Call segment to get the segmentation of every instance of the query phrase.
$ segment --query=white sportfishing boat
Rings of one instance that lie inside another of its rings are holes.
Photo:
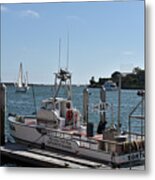
[[[105,82],[103,86],[106,90],[107,91],[114,91],[118,90],[118,88],[116,84],[117,83],[112,82],[114,81],[109,80]]]
[[[105,93],[104,89],[101,90],[102,94],[102,101],[100,105],[102,117],[97,130],[98,133],[94,134],[93,124],[88,122],[88,98],[89,94],[86,88],[84,91],[84,106],[83,104],[84,111],[83,118],[77,109],[73,107],[72,100],[71,87],[72,89],[71,80],[71,74],[69,71],[60,69],[58,73],[55,73],[55,91],[54,96],[49,98],[42,101],[42,105],[41,109],[37,112],[36,117],[27,116],[13,115],[9,114],[8,120],[9,120],[10,131],[11,135],[15,138],[15,140],[20,142],[38,146],[41,148],[54,149],[65,152],[69,152],[76,156],[81,156],[84,158],[93,159],[93,160],[110,164],[117,166],[139,164],[144,163],[145,159],[145,155],[144,151],[145,147],[144,136],[135,133],[127,132],[121,133],[120,127],[116,128],[113,126],[105,127],[106,123],[105,116],[105,98],[104,100]],[[67,93],[66,98],[58,97],[61,87],[66,87]]]
[[[18,77],[17,82],[16,81],[15,86],[16,92],[25,92],[29,89],[28,82],[28,74],[26,71],[26,75],[23,79],[23,72],[22,63],[20,63],[20,65]]]

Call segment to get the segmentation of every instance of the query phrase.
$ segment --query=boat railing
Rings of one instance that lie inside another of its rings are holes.
[[[70,140],[75,141],[78,145],[78,146],[82,148],[89,149],[92,151],[98,151],[103,152],[108,154],[112,152],[113,151],[115,151],[117,154],[122,155],[126,153],[129,153],[129,143],[125,142],[118,142],[114,140],[110,140],[106,139],[100,140],[93,139],[93,137],[88,137],[85,135],[80,135],[82,134],[75,132],[77,131],[60,131],[52,129],[48,129],[48,134],[58,138],[67,140],[66,139],[70,141]],[[132,144],[132,148],[131,153],[136,152],[137,150],[136,148],[137,144],[131,143]],[[126,151],[122,150],[125,149],[126,149]]]
[[[129,139],[130,147],[129,145],[130,159],[130,165],[131,163],[130,170],[132,166],[132,161],[131,157],[132,149],[131,145],[133,133],[132,131],[132,128],[140,128],[140,132],[139,133],[134,133],[137,137],[140,137],[139,139],[143,142],[144,142],[143,152],[145,149],[145,114],[144,109],[145,109],[144,107],[145,95],[143,95],[140,102],[135,106],[131,112],[130,112],[128,121],[129,135]],[[139,115],[135,115],[135,113],[138,108],[141,108],[141,112],[140,112],[141,114]],[[137,122],[137,124],[135,125],[133,124],[133,120]],[[139,121],[140,123],[140,124],[138,123]],[[141,149],[138,150],[141,151]],[[138,136],[136,135],[138,134]],[[145,155],[145,152],[144,153]]]
[[[144,139],[145,134],[143,133],[145,133],[144,126],[145,115],[144,114],[144,97],[142,97],[141,101],[136,105],[134,109],[130,112],[129,117],[128,123],[129,129],[129,135],[130,137],[132,133],[133,135],[133,132],[131,132],[132,128],[138,128],[139,126],[140,130],[140,133],[139,133],[142,139]],[[141,105],[141,115],[136,115],[134,114],[136,111]],[[135,121],[139,121],[140,123],[141,124],[135,125],[132,124],[133,120]],[[131,141],[131,137],[130,138]]]

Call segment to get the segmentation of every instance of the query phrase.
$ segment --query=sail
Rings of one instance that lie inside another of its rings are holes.
[[[18,87],[22,87],[23,85],[23,74],[22,63],[20,63],[19,73],[18,78],[18,82],[17,80],[18,86]]]

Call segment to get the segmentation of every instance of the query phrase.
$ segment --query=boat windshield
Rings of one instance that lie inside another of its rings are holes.
[[[53,109],[53,103],[51,102],[45,102],[47,103],[42,103],[41,109],[42,107],[42,109],[51,110]]]
[[[55,103],[55,107],[58,111],[59,109],[59,103],[57,103],[59,102]]]

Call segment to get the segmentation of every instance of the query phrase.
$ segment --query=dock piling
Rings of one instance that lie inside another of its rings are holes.
[[[103,107],[104,111],[102,112],[100,112],[100,121],[104,123],[106,121],[106,117],[105,106],[104,108],[106,101],[106,92],[105,88],[102,87],[100,90],[100,99],[103,105]]]
[[[106,120],[106,114],[105,110],[106,106],[105,108],[106,98],[106,91],[104,87],[103,86],[100,90],[100,102],[101,100],[100,108],[101,112],[100,110],[100,121],[98,125],[97,132],[98,134],[102,134],[105,128],[107,123]]]
[[[87,124],[88,122],[88,115],[89,101],[89,93],[88,88],[85,88],[83,91],[83,116],[84,124]]]
[[[5,143],[5,91],[6,89],[4,84],[0,83],[0,144],[2,147]]]

